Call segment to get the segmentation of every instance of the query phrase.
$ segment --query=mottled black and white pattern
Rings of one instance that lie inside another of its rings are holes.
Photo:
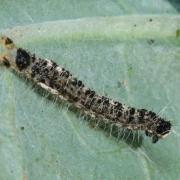
[[[67,70],[59,66],[53,61],[44,59],[38,58],[34,55],[21,48],[16,48],[12,40],[6,37],[2,37],[2,40],[5,46],[8,50],[8,53],[1,57],[1,62],[8,67],[10,67],[19,73],[35,82],[38,85],[64,100],[68,101],[78,108],[83,109],[84,112],[92,117],[101,118],[109,122],[114,124],[118,127],[126,128],[132,130],[144,130],[146,135],[152,137],[152,141],[153,143],[157,142],[159,138],[165,137],[170,131],[171,127],[171,123],[158,116],[157,114],[151,111],[144,109],[138,109],[131,107],[129,107],[119,102],[113,100],[107,97],[102,96],[98,95],[95,91],[85,86],[83,82],[75,77]]]

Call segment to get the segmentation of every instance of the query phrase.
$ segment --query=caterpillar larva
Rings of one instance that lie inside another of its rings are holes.
[[[144,109],[136,109],[132,107],[129,107],[119,102],[113,100],[107,97],[101,96],[94,91],[84,85],[82,81],[78,80],[70,72],[59,66],[54,62],[50,60],[38,58],[24,49],[20,48],[17,48],[11,39],[7,37],[3,36],[1,40],[6,50],[6,52],[0,56],[0,63],[14,70],[14,71],[31,80],[39,86],[48,91],[52,94],[59,97],[64,100],[71,102],[74,106],[82,110],[93,118],[100,118],[108,122],[113,124],[118,127],[126,128],[132,130],[144,130],[146,135],[152,137],[152,142],[155,143],[161,138],[162,138],[169,134],[171,127],[171,123],[160,117],[155,113],[151,111]]]

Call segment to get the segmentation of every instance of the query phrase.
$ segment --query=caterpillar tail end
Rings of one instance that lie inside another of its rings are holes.
[[[6,56],[10,53],[8,52],[16,47],[14,43],[9,37],[3,35],[1,36],[0,37],[0,47],[1,45],[3,50],[4,48],[4,51],[0,52],[0,66],[3,62],[3,65],[6,58]]]
[[[4,48],[9,50],[15,48],[15,44],[14,43],[9,37],[5,36],[0,36],[0,45],[1,43]]]

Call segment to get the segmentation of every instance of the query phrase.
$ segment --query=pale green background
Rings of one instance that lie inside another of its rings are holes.
[[[141,146],[136,148],[122,140],[118,142],[116,138],[110,137],[101,130],[96,130],[90,127],[86,121],[76,113],[69,111],[67,107],[55,104],[36,92],[26,83],[4,67],[0,67],[0,180],[28,180],[91,179],[106,179],[111,180],[115,179],[160,180],[175,180],[180,179],[180,72],[180,41],[177,31],[180,27],[180,5],[179,1],[153,0],[64,0],[37,0],[25,1],[20,0],[14,1],[0,0],[0,29],[1,33],[8,35],[16,41],[19,46],[26,48],[42,57],[53,59],[59,64],[67,68],[87,85],[103,95],[107,95],[137,108],[145,108],[158,112],[162,110],[161,115],[171,121],[173,125],[172,133],[165,139],[160,141],[156,144],[152,144],[150,139],[144,136]]]

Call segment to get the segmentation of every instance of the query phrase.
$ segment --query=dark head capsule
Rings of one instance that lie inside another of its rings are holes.
[[[169,133],[171,128],[171,123],[168,121],[166,121],[162,119],[160,119],[159,123],[156,130],[157,134],[162,136]]]

